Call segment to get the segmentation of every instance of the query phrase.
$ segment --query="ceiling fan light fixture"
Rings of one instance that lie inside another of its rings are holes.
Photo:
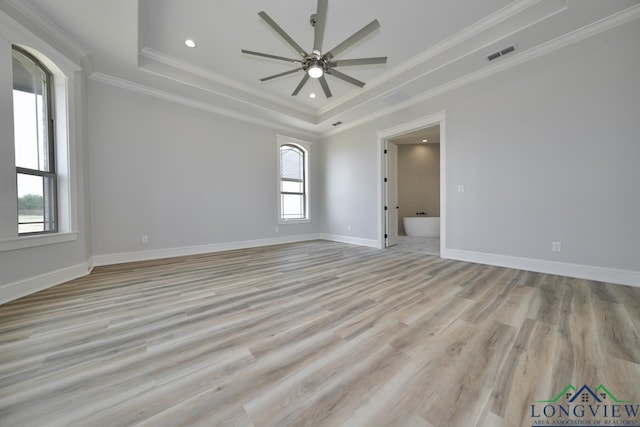
[[[312,78],[317,79],[323,76],[324,72],[323,68],[319,65],[315,64],[310,67],[307,70],[308,75]]]
[[[290,96],[297,96],[310,78],[317,79],[326,97],[330,98],[333,96],[324,74],[329,75],[361,88],[365,85],[365,83],[337,70],[336,67],[347,66],[354,66],[386,63],[388,57],[378,57],[335,60],[334,57],[374,32],[380,27],[380,23],[375,19],[344,40],[332,49],[323,53],[322,47],[326,24],[328,0],[317,0],[316,14],[311,15],[310,22],[314,29],[313,48],[309,54],[281,27],[264,11],[258,12],[258,16],[290,46],[301,56],[296,59],[242,49],[241,53],[297,64],[299,68],[286,71],[259,79],[263,82],[276,78],[286,76],[301,71],[305,72],[302,78]]]

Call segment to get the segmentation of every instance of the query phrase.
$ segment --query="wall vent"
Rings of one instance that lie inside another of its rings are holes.
[[[504,56],[510,53],[515,51],[515,45],[511,45],[511,46],[505,48],[501,50],[491,54],[487,56],[488,61],[492,61],[502,56]]]

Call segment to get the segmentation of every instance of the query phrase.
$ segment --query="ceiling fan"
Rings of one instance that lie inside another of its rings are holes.
[[[308,53],[297,43],[263,10],[257,14],[288,43],[302,57],[297,59],[241,49],[242,53],[252,55],[299,64],[297,68],[259,79],[263,82],[280,77],[303,71],[306,73],[291,95],[296,96],[307,82],[309,78],[318,79],[327,99],[332,95],[324,74],[330,75],[362,88],[365,83],[335,69],[341,66],[351,66],[386,63],[387,57],[381,57],[335,60],[334,57],[364,38],[381,26],[375,19],[332,49],[322,54],[322,44],[326,20],[328,0],[318,0],[317,12],[311,16],[310,22],[314,29],[314,40],[312,52]]]

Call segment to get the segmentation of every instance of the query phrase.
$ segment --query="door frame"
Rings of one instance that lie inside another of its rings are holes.
[[[384,152],[386,141],[413,131],[436,125],[440,125],[440,256],[445,258],[446,252],[446,221],[447,217],[446,202],[446,130],[446,110],[394,126],[377,132],[378,164],[377,182],[378,196],[378,222],[379,226],[378,243],[378,248],[385,248],[385,215],[384,211],[385,195],[384,177],[388,175]]]
[[[386,208],[383,213],[383,218],[385,225],[383,233],[384,247],[388,247],[396,245],[398,242],[398,232],[399,212],[397,208],[398,202],[398,156],[398,145],[386,138],[383,142],[383,155],[385,167],[384,177],[388,178],[383,180],[383,204]],[[389,228],[390,218],[392,212],[395,212],[395,216],[396,220],[395,224],[396,228],[395,232],[395,243],[391,243],[391,238],[394,234]],[[390,191],[390,184],[395,184],[395,203],[390,203],[389,197]],[[390,161],[389,149],[390,145],[395,146],[395,165]],[[395,182],[391,179],[393,175],[390,170],[393,165],[395,168]]]

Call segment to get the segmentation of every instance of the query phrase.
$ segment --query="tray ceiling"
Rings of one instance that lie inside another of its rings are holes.
[[[173,0],[0,0],[5,5],[36,22],[44,23],[51,36],[72,40],[88,53],[82,61],[89,64],[95,79],[147,90],[163,96],[193,101],[193,105],[238,117],[277,124],[314,134],[326,134],[337,130],[330,125],[336,121],[353,124],[416,101],[473,75],[478,75],[518,56],[524,56],[563,37],[625,12],[630,18],[637,19],[640,2],[636,0],[480,0],[398,0],[392,3],[361,0],[329,0],[324,43],[325,50],[333,47],[374,19],[378,19],[381,25],[379,29],[341,54],[337,59],[388,56],[387,64],[348,67],[341,70],[366,83],[364,88],[355,87],[330,76],[326,77],[334,96],[326,100],[317,80],[312,79],[297,97],[289,96],[302,77],[302,72],[261,83],[259,78],[296,68],[288,63],[243,55],[240,50],[245,49],[294,58],[296,53],[256,14],[263,9],[304,48],[310,51],[313,43],[313,31],[308,18],[316,11],[317,0],[242,0]],[[487,55],[510,45],[516,46],[516,51],[491,63]],[[192,49],[183,45],[186,38],[194,39],[198,46]],[[318,95],[313,99],[308,96],[312,91]]]

